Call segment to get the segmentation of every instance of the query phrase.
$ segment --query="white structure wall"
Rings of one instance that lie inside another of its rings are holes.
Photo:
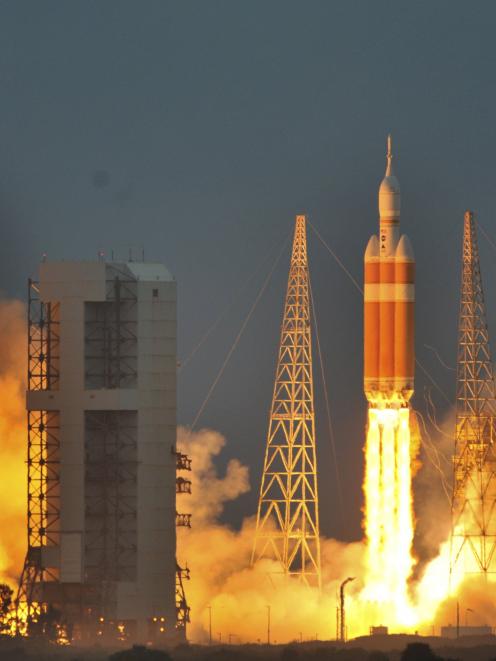
[[[27,391],[27,409],[60,411],[60,549],[50,548],[46,561],[57,565],[60,583],[82,586],[81,595],[86,595],[85,586],[98,583],[98,557],[105,558],[106,574],[100,588],[100,607],[106,619],[126,622],[135,627],[135,640],[147,642],[153,618],[165,618],[167,631],[175,626],[176,514],[176,283],[164,265],[148,263],[46,262],[40,265],[40,298],[45,303],[60,302],[60,377],[57,390]],[[92,416],[95,420],[135,420],[135,427],[126,431],[126,446],[120,451],[118,431],[103,438],[100,452],[98,433],[85,428]],[[112,484],[112,504],[120,492],[125,508],[115,512],[116,524],[102,514],[102,547],[94,530],[100,530],[99,505]],[[117,288],[133,300],[123,306],[122,319],[119,304],[115,303]],[[120,571],[111,561],[114,546],[117,566],[122,559],[124,569]],[[100,466],[104,458],[111,455],[110,467]],[[107,321],[98,321],[101,315],[109,315],[109,328],[105,330]],[[116,466],[116,457],[124,457],[124,468]],[[117,327],[122,328],[122,341],[116,337]],[[124,479],[116,478],[116,471],[123,469]],[[108,540],[112,541],[112,548],[104,547]],[[123,525],[129,525],[129,531],[119,529]]]

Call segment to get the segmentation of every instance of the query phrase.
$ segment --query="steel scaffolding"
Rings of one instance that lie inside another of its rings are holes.
[[[85,303],[85,385],[86,389],[109,388],[137,388],[137,301],[136,282],[132,280],[116,266],[107,267],[108,272],[106,284],[107,293],[105,302]]]
[[[186,633],[187,625],[190,621],[190,607],[188,606],[183,581],[190,579],[190,572],[187,567],[183,568],[176,562],[176,574],[175,589],[176,611],[176,631],[181,639],[186,640]],[[191,459],[185,454],[176,451],[173,446],[172,452],[176,457],[176,471],[191,471]],[[191,481],[179,476],[176,479],[176,494],[191,494]],[[191,514],[178,513],[176,510],[176,526],[181,527],[191,527]]]
[[[311,323],[305,216],[297,215],[275,380],[258,508],[252,563],[263,558],[278,560],[283,574],[297,577],[307,584],[321,587],[320,549],[314,402],[312,364]]]
[[[87,411],[85,415],[85,492],[85,581],[100,594],[99,617],[114,618],[115,606],[114,586],[117,582],[136,581],[137,567],[137,416],[135,411]]]
[[[116,587],[117,582],[137,580],[137,411],[100,411],[85,412],[85,531],[84,560],[85,606],[90,608],[92,621],[103,617],[105,621],[115,619]],[[113,263],[106,266],[106,301],[85,302],[85,389],[121,389],[137,387],[137,282]]]
[[[186,595],[184,587],[183,580],[190,580],[190,573],[189,568],[182,568],[177,563],[176,568],[176,629],[181,639],[186,640],[186,633],[187,625],[190,621],[190,608],[187,603]]]
[[[495,449],[496,431],[496,408],[494,379],[479,259],[475,219],[473,212],[466,212],[464,222],[457,372],[455,445],[452,507],[451,572],[455,571],[457,563],[462,563],[462,569],[465,573],[486,574],[496,572],[496,453]]]
[[[47,607],[45,584],[59,580],[56,571],[47,567],[49,549],[59,544],[60,501],[59,497],[60,465],[59,415],[57,411],[35,411],[29,410],[27,424],[28,444],[27,453],[28,487],[27,499],[28,547],[15,602],[17,630],[25,633]],[[59,385],[59,321],[60,306],[56,303],[44,303],[40,300],[38,282],[29,279],[28,284],[28,391],[57,390]]]

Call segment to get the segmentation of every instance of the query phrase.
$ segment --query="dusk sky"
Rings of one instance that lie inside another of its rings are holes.
[[[464,209],[473,209],[486,232],[496,243],[496,55],[494,2],[439,1],[220,1],[113,0],[101,1],[4,0],[0,4],[0,208],[3,232],[0,288],[6,298],[25,297],[26,283],[45,252],[49,259],[96,259],[99,249],[120,258],[130,251],[165,263],[177,279],[179,290],[179,357],[184,359],[226,307],[232,304],[214,332],[179,376],[179,423],[191,424],[299,212],[305,213],[359,283],[363,276],[363,252],[370,235],[378,229],[377,191],[385,169],[386,135],[392,132],[396,171],[402,188],[402,230],[410,236],[417,259],[417,356],[452,402],[454,394],[453,372],[444,368],[425,345],[434,346],[448,365],[455,366],[461,235]],[[351,282],[310,230],[309,255],[341,478],[345,491],[345,510],[341,519],[320,379],[315,369],[322,531],[349,540],[360,537],[365,407],[362,385],[362,299]],[[229,441],[218,466],[235,456],[250,467],[252,491],[227,509],[226,517],[234,523],[255,512],[289,260],[289,244],[198,424],[221,431]],[[491,331],[496,338],[495,251],[483,235],[478,235]],[[417,373],[415,407],[424,410],[425,375]],[[437,390],[432,392],[441,419],[450,407]]]

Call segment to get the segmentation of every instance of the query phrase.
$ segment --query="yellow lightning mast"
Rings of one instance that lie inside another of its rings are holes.
[[[309,276],[306,237],[306,217],[300,214],[296,219],[292,253],[268,431],[265,457],[258,508],[252,563],[264,558],[275,560],[279,563],[283,574],[300,578],[305,584],[321,587],[319,523],[312,360]]]
[[[457,375],[456,423],[453,495],[452,499],[451,572],[456,572],[459,566],[463,574],[479,574],[486,575],[496,573],[496,393],[480,267],[474,214],[469,211],[465,214],[464,225]]]

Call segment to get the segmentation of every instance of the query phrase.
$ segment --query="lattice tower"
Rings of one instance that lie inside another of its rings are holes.
[[[15,602],[17,633],[26,633],[46,608],[44,596],[44,584],[58,580],[57,574],[44,566],[43,556],[45,548],[59,545],[59,521],[60,517],[59,482],[60,443],[59,438],[59,414],[54,411],[28,411],[28,437],[27,457],[28,485],[27,519],[28,548]],[[43,303],[40,299],[37,281],[28,280],[28,389],[32,391],[57,389],[59,380],[59,304]]]
[[[496,411],[495,390],[478,250],[475,219],[473,212],[466,212],[464,222],[457,372],[455,447],[452,509],[452,537],[451,572],[458,563],[463,563],[462,570],[467,573],[487,574],[496,572],[496,453],[495,449],[496,431]]]
[[[190,608],[187,601],[183,580],[190,580],[190,572],[189,568],[180,566],[176,559],[175,603],[176,605],[176,631],[178,640],[186,641],[187,635],[187,626],[190,622]],[[177,476],[177,472],[182,471],[191,471],[191,460],[187,455],[176,451],[176,494],[191,494],[191,480]],[[176,526],[182,526],[191,528],[191,514],[179,513],[176,510]]]
[[[265,558],[278,561],[283,574],[297,577],[307,584],[321,587],[321,581],[317,472],[313,383],[309,278],[306,237],[306,216],[297,216],[296,220],[292,253],[268,431],[265,458],[261,484],[252,562]]]

